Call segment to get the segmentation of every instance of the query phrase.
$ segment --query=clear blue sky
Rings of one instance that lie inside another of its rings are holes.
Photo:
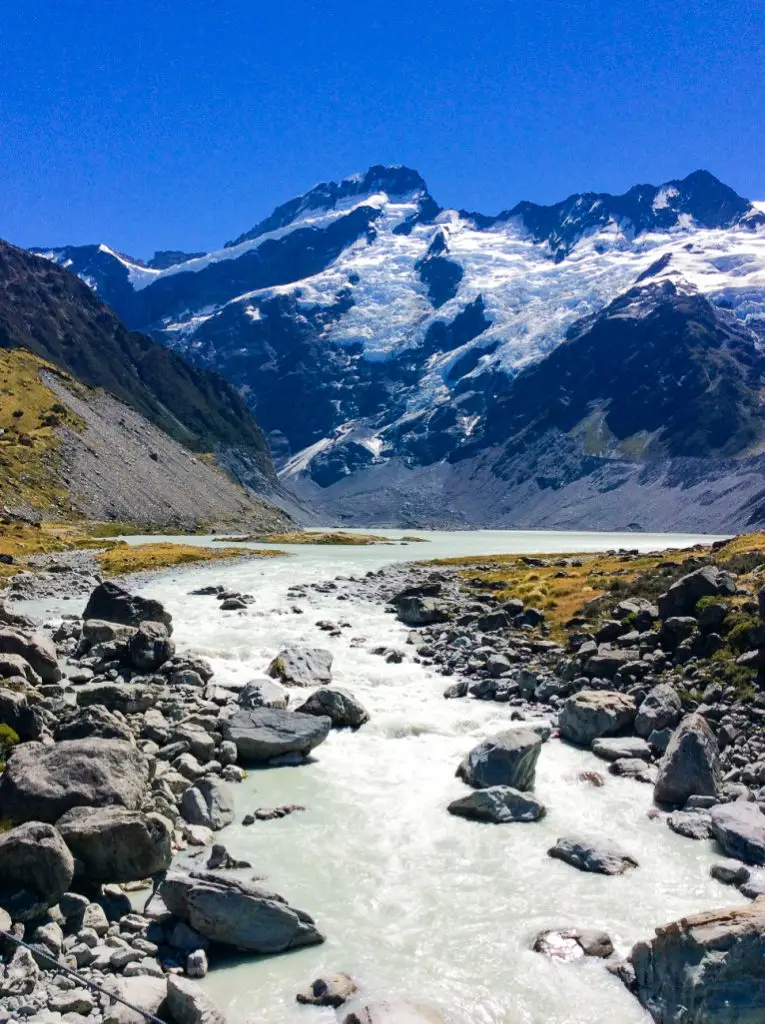
[[[278,204],[321,180],[338,179],[374,163],[405,163],[420,170],[440,203],[493,213],[523,198],[550,203],[578,190],[622,191],[635,182],[659,182],[705,166],[749,198],[765,199],[765,0],[291,0],[5,0],[0,17],[0,164],[3,173],[0,235],[20,245],[105,242],[144,258],[158,248],[210,249],[248,228]]]

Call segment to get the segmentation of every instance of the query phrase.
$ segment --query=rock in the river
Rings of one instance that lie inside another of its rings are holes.
[[[674,812],[668,816],[667,821],[669,828],[677,834],[695,840],[702,840],[709,839],[712,834],[711,817],[709,813],[701,810],[682,810]]]
[[[288,691],[281,684],[265,676],[263,679],[255,679],[248,682],[238,694],[237,702],[241,708],[252,709],[264,707],[270,708],[283,709],[287,707],[289,699]]]
[[[369,714],[362,704],[347,690],[336,687],[320,687],[310,695],[306,701],[295,710],[300,713],[320,716],[325,715],[331,719],[333,727],[357,729],[369,720]]]
[[[473,788],[482,789],[495,786],[508,786],[521,791],[530,790],[534,785],[536,765],[542,745],[540,736],[530,729],[507,730],[485,740],[470,751],[457,769],[457,776]]]
[[[718,796],[721,786],[718,746],[715,737],[702,714],[694,713],[685,718],[673,734],[659,767],[659,772],[654,791],[654,797],[657,803],[677,806],[683,806],[689,797],[696,795]]]
[[[52,642],[46,635],[39,633],[28,634],[12,627],[0,628],[0,653],[16,655],[22,657],[45,683],[56,683],[61,677],[55,648]]]
[[[614,843],[593,843],[585,839],[565,837],[557,840],[555,845],[548,850],[548,856],[561,860],[582,871],[608,875],[619,875],[630,869],[638,867],[638,862],[630,855]]]
[[[158,601],[131,594],[127,589],[112,581],[105,581],[97,586],[91,594],[83,614],[84,620],[95,619],[136,627],[147,620],[164,624],[172,633],[172,617]]]
[[[445,602],[432,597],[406,596],[398,599],[395,604],[397,618],[406,625],[419,626],[445,622],[451,618],[451,610]]]
[[[567,698],[558,717],[561,736],[573,743],[589,747],[593,740],[606,736],[612,736],[625,731],[632,725],[636,712],[634,698],[615,691],[595,690],[583,690]]]
[[[714,837],[727,855],[747,864],[758,865],[765,865],[765,816],[757,804],[743,801],[717,805],[711,809],[711,824]]]
[[[623,758],[634,758],[649,762],[651,756],[651,749],[645,740],[638,737],[608,737],[594,740],[591,747],[593,753],[604,760],[613,762]]]
[[[358,988],[352,977],[346,973],[341,972],[323,976],[315,980],[303,990],[297,993],[296,997],[297,1003],[337,1008],[345,1003],[355,995]]]
[[[226,1024],[226,1019],[200,986],[187,978],[170,973],[167,978],[167,1010],[176,1024]]]
[[[170,873],[160,887],[160,896],[169,910],[186,922],[197,932],[214,942],[247,951],[268,954],[323,942],[324,938],[309,915],[293,908],[281,897],[254,884],[208,874],[183,875]]]
[[[30,920],[40,916],[58,901],[70,887],[74,872],[73,857],[56,829],[50,825],[37,822],[28,822],[0,835],[0,905],[16,920]]]
[[[508,786],[499,785],[473,791],[466,796],[452,801],[447,808],[451,814],[480,822],[501,823],[537,821],[545,815],[546,809],[539,799]]]
[[[729,859],[713,863],[710,867],[710,876],[725,884],[730,885],[739,886],[745,883],[749,880],[751,873],[748,867],[739,861],[734,859]]]
[[[660,731],[668,727],[673,728],[679,720],[682,714],[682,704],[678,695],[671,685],[664,683],[652,688],[640,705],[634,722],[635,732],[641,737],[648,738],[653,731]]]
[[[380,1001],[369,1003],[347,1015],[343,1020],[343,1024],[443,1024],[443,1017],[438,1011],[426,1005],[400,1001]]]
[[[635,975],[630,981],[639,1000],[659,1024],[674,1022],[692,1024],[761,1024],[765,1016],[765,900],[758,900],[749,906],[710,911],[687,917],[657,929],[655,938],[634,945],[627,962]]]
[[[329,683],[331,679],[331,669],[333,658],[331,652],[320,648],[289,648],[280,652],[272,661],[268,667],[267,674],[288,686],[311,687]]]
[[[611,956],[614,951],[613,943],[607,933],[596,929],[563,928],[544,930],[537,935],[533,944],[534,951],[545,955],[552,959],[570,962],[589,956],[605,959]]]
[[[136,632],[130,639],[128,643],[128,652],[131,664],[134,668],[140,671],[150,672],[155,670],[173,657],[175,653],[175,643],[170,637],[167,627],[163,622],[146,621],[141,623]]]
[[[232,793],[227,783],[214,776],[208,776],[200,779],[191,787],[184,792],[181,802],[181,813],[185,820],[193,825],[201,825],[216,831],[221,829],[232,822],[234,818],[234,805]]]
[[[146,795],[149,778],[149,764],[147,758],[134,746],[118,740],[84,739],[67,741],[48,746],[38,743],[24,743],[15,748],[0,779],[0,816],[19,822],[28,821],[55,822],[72,807],[115,805],[137,810]]]
[[[287,754],[297,754],[305,756],[326,739],[332,724],[330,718],[306,715],[279,709],[263,708],[252,710],[240,709],[221,725],[225,737],[235,743],[241,761],[255,763],[262,763]]]
[[[172,861],[171,845],[172,824],[160,815],[117,807],[77,807],[67,812],[57,823],[57,827],[76,860],[77,876],[91,882],[121,883],[140,880],[167,869]]]

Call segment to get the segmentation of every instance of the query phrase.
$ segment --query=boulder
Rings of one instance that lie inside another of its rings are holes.
[[[495,786],[507,786],[522,791],[530,790],[534,785],[536,765],[542,745],[542,738],[531,729],[523,728],[505,731],[487,739],[472,749],[463,760],[457,770],[457,776],[477,790]]]
[[[651,758],[651,748],[645,740],[638,737],[607,737],[597,739],[592,742],[591,748],[593,753],[604,760],[612,762],[625,758],[636,759],[648,762]]]
[[[221,829],[232,822],[234,818],[234,804],[231,790],[227,783],[214,776],[208,776],[200,779],[191,787],[184,792],[181,802],[181,814],[186,821],[193,825],[201,825],[216,831]]]
[[[160,887],[159,894],[170,912],[185,921],[197,932],[213,942],[256,953],[271,954],[323,942],[324,938],[309,915],[293,908],[280,896],[254,884],[204,873],[189,875],[170,873]]]
[[[712,834],[710,814],[706,811],[700,810],[679,810],[670,814],[667,819],[668,827],[674,832],[684,837],[696,840],[702,840],[709,839]]]
[[[49,637],[41,633],[26,633],[12,627],[0,628],[0,654],[13,654],[21,656],[45,683],[54,683],[60,680],[61,676],[55,647]]]
[[[747,882],[751,875],[749,868],[738,860],[732,859],[714,862],[710,867],[710,876],[727,885],[740,886]]]
[[[103,988],[124,1000],[129,1005],[155,1016],[159,1013],[167,998],[167,981],[165,977],[155,977],[144,975],[129,977],[118,977],[112,974],[107,974],[100,983]],[[146,1024],[146,1018],[143,1014],[130,1009],[123,1003],[110,1000],[103,1016],[103,1024]]]
[[[170,637],[167,627],[164,623],[153,621],[144,621],[140,625],[128,642],[128,656],[133,667],[139,671],[146,672],[154,671],[174,656],[175,652],[175,643]]]
[[[97,704],[111,711],[118,711],[124,714],[140,714],[152,708],[164,693],[163,687],[151,684],[106,682],[85,685],[77,689],[77,703],[79,707],[91,707]]]
[[[634,725],[637,735],[647,739],[652,732],[674,727],[682,716],[682,703],[674,688],[668,684],[662,683],[652,688],[639,706]]]
[[[43,681],[25,658],[18,654],[4,653],[0,653],[0,679],[4,679],[19,678],[24,680],[29,686],[34,687],[41,685]]]
[[[634,720],[636,712],[634,698],[615,691],[599,690],[583,690],[568,698],[564,703],[559,716],[559,726],[562,737],[574,743],[589,747],[594,740],[604,736],[611,736],[629,730]]]
[[[715,737],[705,719],[700,713],[687,715],[673,734],[661,761],[653,796],[657,803],[683,807],[689,797],[696,795],[718,796],[721,788],[718,746]]]
[[[327,738],[332,723],[328,717],[320,717],[277,709],[263,708],[252,710],[239,710],[230,718],[220,723],[225,738],[235,742],[240,760],[253,763],[262,763],[287,754],[307,755]]]
[[[450,606],[443,601],[433,597],[405,596],[395,600],[396,616],[402,623],[412,626],[419,626],[447,622],[452,616]]]
[[[564,837],[557,840],[555,845],[548,850],[548,856],[565,862],[581,871],[609,875],[619,875],[630,869],[638,867],[638,863],[633,857],[616,844],[610,843],[594,843],[580,838]]]
[[[82,624],[82,647],[87,650],[94,646],[115,641],[128,641],[135,633],[137,627],[124,625],[118,623],[95,619],[85,619]]]
[[[703,597],[732,596],[736,589],[735,578],[730,574],[722,571],[715,566],[705,566],[681,578],[671,585],[668,591],[658,597],[657,604],[660,618],[664,620],[676,616],[689,616],[695,614],[698,601]]]
[[[50,824],[30,821],[0,835],[0,904],[14,920],[32,920],[44,914],[48,908],[55,905],[71,885],[74,873],[73,857],[57,830]]]
[[[691,1024],[761,1024],[765,1017],[765,900],[758,900],[748,906],[709,911],[686,917],[657,929],[654,939],[636,943],[628,958],[631,987],[642,1004],[657,1022],[687,1022]]]
[[[357,729],[369,720],[369,714],[362,704],[347,690],[336,687],[321,687],[310,695],[306,701],[295,710],[299,713],[329,717],[333,727]]]
[[[161,815],[116,807],[75,807],[58,819],[57,828],[75,858],[77,877],[92,882],[122,883],[141,880],[169,868],[172,858],[171,846],[172,824]]]
[[[546,809],[539,799],[508,786],[500,785],[476,790],[463,797],[449,803],[447,810],[454,815],[477,821],[495,823],[526,822],[537,821],[545,815]]]
[[[443,1018],[439,1012],[426,1005],[400,1001],[377,1001],[368,1003],[344,1017],[343,1024],[443,1024]]]
[[[187,978],[174,974],[169,974],[167,978],[167,1011],[176,1024],[226,1024],[226,1018],[217,1008],[199,985]]]
[[[287,686],[311,687],[329,683],[331,679],[331,669],[333,658],[331,652],[320,648],[290,648],[282,651],[274,658],[268,667],[267,674],[272,678],[278,679]]]
[[[0,722],[8,726],[15,731],[21,741],[31,741],[40,739],[46,728],[50,717],[39,705],[30,703],[25,693],[7,689],[0,686]]]
[[[634,651],[609,648],[602,645],[595,654],[588,658],[584,666],[584,674],[591,678],[607,679],[611,680],[622,667],[635,661],[636,656]]]
[[[7,600],[0,598],[0,623],[11,626],[14,626],[23,630],[34,631],[37,625],[36,621],[32,618],[16,611],[12,604]]]
[[[535,952],[541,953],[554,960],[572,962],[588,956],[604,959],[610,957],[614,951],[613,943],[607,933],[596,929],[561,928],[544,930],[537,935],[532,947]]]
[[[238,706],[248,709],[252,709],[264,707],[270,708],[283,709],[287,707],[289,699],[289,694],[285,687],[268,677],[257,679],[248,682],[238,694],[237,699]]]
[[[717,805],[711,809],[711,824],[713,835],[726,855],[750,865],[765,865],[765,816],[757,804],[743,801]]]
[[[317,978],[303,990],[297,993],[296,998],[297,1002],[304,1005],[326,1006],[336,1008],[342,1005],[354,996],[358,990],[356,982],[346,973],[340,972]]]
[[[56,741],[93,738],[122,740],[134,744],[134,736],[128,725],[101,704],[74,709],[72,714],[61,719],[54,733]]]
[[[135,746],[119,740],[85,739],[67,741],[48,746],[38,743],[26,743],[15,747],[0,778],[0,816],[17,822],[36,821],[54,823],[71,808],[81,806],[122,806],[132,810],[140,806],[147,791],[149,779],[149,761]]]
[[[97,586],[91,594],[83,614],[84,620],[95,619],[136,627],[147,620],[164,624],[170,634],[172,630],[172,617],[158,601],[132,594],[122,586],[112,581],[105,581]]]

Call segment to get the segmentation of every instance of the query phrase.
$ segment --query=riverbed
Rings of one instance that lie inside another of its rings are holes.
[[[586,769],[605,771],[602,760],[553,740],[542,747],[535,791],[548,808],[547,818],[537,823],[495,826],[466,822],[445,812],[449,801],[468,791],[453,775],[461,757],[484,736],[510,725],[508,705],[442,698],[447,679],[412,661],[406,630],[377,602],[342,599],[343,589],[292,600],[286,592],[290,586],[371,572],[393,561],[471,554],[683,547],[702,538],[682,536],[477,531],[472,533],[421,534],[428,542],[380,547],[292,547],[293,557],[167,572],[142,585],[142,591],[161,600],[172,613],[178,648],[206,655],[222,681],[258,676],[283,645],[328,647],[334,655],[334,682],[353,691],[369,710],[372,721],[357,732],[333,732],[307,766],[254,771],[235,791],[237,822],[256,807],[298,803],[308,810],[280,820],[233,825],[220,835],[233,856],[252,862],[252,872],[296,906],[311,913],[327,938],[326,944],[278,957],[244,959],[214,970],[204,984],[233,1024],[336,1021],[335,1011],[297,1006],[294,993],[323,971],[351,972],[368,998],[410,998],[437,1006],[451,1024],[645,1024],[650,1018],[600,962],[554,963],[528,949],[533,936],[544,927],[574,924],[605,929],[621,953],[665,921],[699,910],[746,901],[708,876],[715,855],[710,844],[682,838],[649,816],[651,787],[605,774],[606,786],[596,789],[577,778]],[[619,841],[641,864],[636,870],[615,878],[583,874],[545,855],[558,836],[572,834]],[[189,596],[189,590],[213,582],[253,594],[256,602],[244,612],[222,613],[213,597]],[[398,647],[409,655],[401,664],[389,664],[370,650],[379,645]],[[332,638],[316,626],[319,619],[349,624]]]

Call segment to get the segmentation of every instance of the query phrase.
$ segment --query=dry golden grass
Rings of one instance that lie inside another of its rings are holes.
[[[282,544],[321,545],[338,545],[361,546],[376,544],[390,544],[392,539],[372,534],[358,534],[339,531],[314,532],[309,531],[288,531],[288,532],[268,534],[254,534],[243,537],[223,537],[219,539],[224,542],[252,542]]]
[[[125,542],[118,542],[97,556],[102,570],[106,576],[117,576],[131,573],[157,570],[187,564],[212,562],[230,559],[279,557],[288,554],[278,550],[256,551],[238,548],[214,548],[195,546],[169,542],[138,545],[130,545]]]

